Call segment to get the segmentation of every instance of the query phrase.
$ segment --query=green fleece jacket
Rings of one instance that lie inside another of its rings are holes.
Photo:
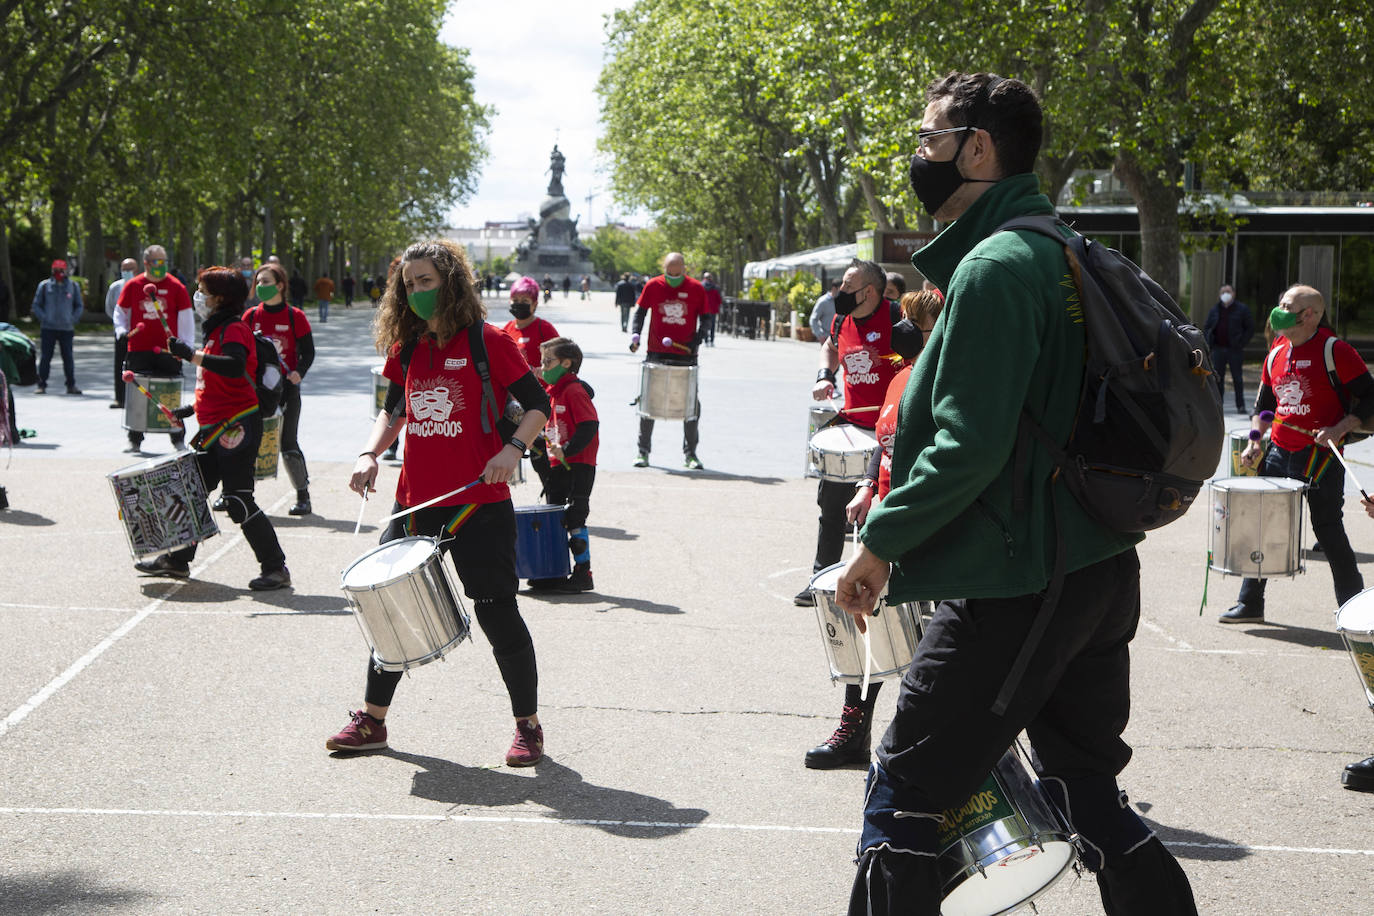
[[[1000,181],[979,197],[966,213],[912,257],[913,265],[946,293],[945,307],[916,363],[901,402],[893,451],[892,490],[868,516],[861,538],[871,552],[894,563],[889,595],[899,601],[1021,596],[1042,591],[1050,581],[1055,557],[1055,524],[1051,504],[1052,460],[1042,445],[1030,444],[1022,470],[1025,502],[1021,511],[1013,511],[1014,455],[1022,407],[1058,441],[1067,442],[1081,386],[1085,340],[1077,294],[1061,247],[1050,239],[1025,231],[991,233],[1011,217],[1054,213],[1032,174],[1021,174]],[[1068,573],[1127,550],[1142,539],[1139,535],[1115,533],[1090,519],[1062,483],[1055,483],[1065,549]]]

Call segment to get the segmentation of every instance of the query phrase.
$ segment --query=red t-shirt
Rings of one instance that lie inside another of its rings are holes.
[[[891,341],[893,325],[890,305],[884,300],[871,315],[857,321],[851,316],[836,316],[835,324],[842,323],[835,343],[844,373],[844,389],[845,407],[841,414],[847,420],[864,428],[873,429],[889,386],[902,361],[892,350]]]
[[[506,324],[502,330],[517,346],[531,369],[538,370],[541,366],[542,358],[539,345],[560,335],[549,321],[536,317],[524,330],[518,327],[517,322],[513,319]]]
[[[155,309],[144,293],[144,286],[149,283],[155,283],[164,318],[173,335],[177,333],[179,314],[193,307],[183,284],[170,274],[155,282],[144,271],[123,285],[115,307],[130,311],[128,352],[150,352],[157,348],[165,351],[168,337]]]
[[[195,411],[198,423],[203,426],[215,424],[257,408],[258,404],[254,382],[257,366],[256,348],[249,326],[242,320],[234,320],[211,333],[203,349],[207,355],[223,355],[225,344],[238,344],[247,350],[245,376],[231,378],[209,370],[203,366],[197,367],[195,399]]]
[[[689,347],[696,332],[699,315],[703,313],[706,303],[705,291],[700,282],[685,275],[682,283],[675,288],[668,285],[664,277],[660,274],[646,282],[637,302],[638,307],[648,309],[650,313],[648,333],[647,351],[653,353],[669,353],[681,356],[686,355],[686,351],[671,344],[663,346],[662,339],[667,336],[674,342]]]
[[[585,387],[573,373],[567,373],[548,389],[551,405],[551,415],[544,429],[545,438],[550,443],[561,447],[571,439],[578,425],[584,422],[598,420],[597,412]],[[576,454],[566,456],[566,460],[571,464],[575,463],[595,465],[599,444],[599,433],[590,443]]]
[[[892,450],[895,439],[899,405],[912,369],[911,365],[907,365],[897,372],[889,384],[882,407],[879,412],[874,432],[881,450],[877,491],[877,497],[880,501],[891,489]]]
[[[1266,357],[1261,376],[1261,385],[1267,385],[1273,390],[1277,403],[1270,441],[1288,451],[1297,451],[1313,443],[1312,436],[1300,430],[1316,431],[1339,422],[1346,414],[1338,394],[1332,386],[1325,365],[1325,341],[1335,334],[1329,329],[1320,327],[1312,339],[1294,348],[1286,337],[1280,336],[1271,351],[1273,359]],[[1368,371],[1366,364],[1352,346],[1341,339],[1334,344],[1333,359],[1338,377],[1347,384]]]
[[[405,386],[406,419],[404,457],[395,499],[403,506],[415,506],[479,478],[489,460],[505,446],[493,419],[491,433],[483,433],[481,420],[482,382],[471,358],[468,329],[463,329],[442,348],[427,335],[416,345],[404,378],[399,358],[400,344],[394,345],[382,371],[385,379]],[[483,340],[487,353],[497,414],[503,412],[509,385],[531,371],[513,342],[502,330],[483,322]],[[506,484],[482,484],[443,500],[439,505],[501,502],[511,497]]]
[[[285,304],[273,307],[261,304],[244,313],[244,319],[255,333],[263,334],[273,342],[286,374],[296,371],[299,359],[297,342],[300,337],[311,334],[311,327],[303,310]]]

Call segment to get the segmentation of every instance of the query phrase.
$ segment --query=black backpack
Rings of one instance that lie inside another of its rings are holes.
[[[1001,225],[998,231],[1024,229],[1052,238],[1063,245],[1079,296],[1085,328],[1085,367],[1078,409],[1069,441],[1061,447],[1023,412],[1022,425],[1049,450],[1068,489],[1095,520],[1118,532],[1145,532],[1181,518],[1194,501],[1204,482],[1214,475],[1226,435],[1220,396],[1204,337],[1160,286],[1121,253],[1081,236],[1053,216],[1016,218]]]

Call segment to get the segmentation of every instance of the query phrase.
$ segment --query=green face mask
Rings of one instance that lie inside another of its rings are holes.
[[[664,274],[668,286],[675,288],[681,285],[685,278],[685,274],[674,276]]]
[[[411,310],[420,318],[427,321],[431,319],[435,311],[437,301],[438,287],[427,290],[418,290],[408,293],[408,303]]]
[[[167,276],[167,266],[165,261],[159,261],[148,267],[147,273],[150,278],[154,280],[161,280]]]
[[[1280,307],[1275,307],[1271,312],[1269,318],[1270,324],[1273,329],[1277,331],[1285,330],[1293,327],[1298,324],[1300,313],[1288,311]]]
[[[556,365],[550,368],[542,370],[541,373],[543,380],[550,385],[554,384],[560,380],[569,370],[565,367],[561,365]]]
[[[256,286],[255,291],[258,299],[265,302],[276,297],[278,293],[278,287],[274,284],[261,284]]]

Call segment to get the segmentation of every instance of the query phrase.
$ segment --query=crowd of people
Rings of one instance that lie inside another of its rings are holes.
[[[935,607],[898,689],[896,711],[871,758],[877,685],[847,688],[838,728],[802,758],[809,769],[869,765],[851,914],[939,913],[942,892],[940,827],[947,811],[965,801],[1024,730],[1041,785],[1071,821],[1107,913],[1195,914],[1191,885],[1176,859],[1128,803],[1116,780],[1132,754],[1122,737],[1130,706],[1129,648],[1141,616],[1139,535],[1112,529],[1060,488],[1053,454],[1016,441],[1023,415],[1063,442],[1076,420],[1084,363],[1084,332],[1061,244],[1023,229],[1000,230],[1009,219],[1055,213],[1032,170],[1043,137],[1040,101],[1025,83],[986,74],[953,74],[930,85],[909,175],[915,196],[945,229],[911,259],[924,283],[909,292],[903,275],[858,258],[828,287],[810,315],[819,350],[812,399],[843,402],[829,423],[866,432],[878,443],[859,482],[820,479],[814,573],[839,566],[849,531],[857,545],[839,578],[834,598],[863,631],[879,596]],[[548,504],[561,507],[572,572],[527,581],[534,591],[593,591],[589,521],[601,427],[579,345],[537,314],[558,286],[552,277],[517,277],[506,288],[510,318],[500,327],[488,321],[482,296],[501,293],[503,278],[474,272],[461,245],[438,239],[411,245],[384,274],[360,280],[376,311],[373,342],[384,357],[385,399],[348,480],[360,497],[374,492],[381,460],[406,436],[391,518],[380,541],[431,536],[454,567],[503,678],[514,723],[506,764],[532,767],[544,757],[535,648],[517,601],[516,519],[508,484],[528,454]],[[170,272],[165,249],[151,244],[139,263],[127,258],[105,301],[114,328],[115,408],[135,396],[127,378],[179,379],[187,362],[195,373],[193,450],[204,482],[243,533],[261,568],[250,589],[283,589],[292,579],[271,521],[254,500],[253,464],[263,435],[261,337],[282,370],[280,455],[297,496],[291,515],[311,514],[309,478],[299,436],[301,388],[316,355],[303,278],[272,259],[201,270],[193,294]],[[1338,606],[1364,586],[1343,522],[1345,476],[1336,450],[1374,415],[1374,381],[1359,354],[1328,327],[1322,293],[1304,284],[1286,290],[1266,320],[1273,335],[1254,402],[1246,403],[1241,364],[1257,323],[1227,284],[1204,325],[1220,397],[1229,378],[1237,410],[1252,416],[1249,443],[1240,459],[1268,476],[1302,480],[1315,531],[1330,563]],[[691,278],[683,254],[670,251],[653,278],[620,277],[614,299],[631,354],[644,349],[644,372],[668,368],[691,380],[681,409],[683,465],[698,471],[701,405],[696,385],[700,347],[712,346],[722,293],[710,272]],[[34,296],[41,329],[36,390],[46,391],[54,349],[61,351],[66,391],[79,395],[72,357],[72,330],[84,304],[60,259]],[[388,746],[387,719],[401,675],[367,660],[362,704],[325,748],[349,754]],[[1265,622],[1265,580],[1247,578],[1222,624]],[[186,579],[195,543],[135,565],[146,574]],[[656,416],[641,405],[634,467],[648,467]],[[1352,789],[1374,790],[1374,757],[1347,766],[1341,780]],[[326,323],[335,285],[326,273],[313,284],[318,323]],[[351,272],[342,279],[346,308],[357,288]],[[129,429],[129,452],[140,452],[144,431]],[[794,597],[798,606],[814,603],[810,586]],[[15,437],[11,399],[3,433]]]

